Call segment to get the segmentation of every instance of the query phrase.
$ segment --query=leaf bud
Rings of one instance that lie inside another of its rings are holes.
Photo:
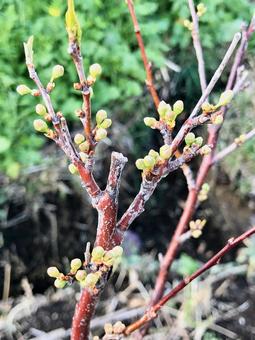
[[[89,69],[89,71],[90,75],[94,78],[96,78],[100,75],[101,75],[102,72],[102,68],[100,64],[96,63],[92,65],[91,65]]]
[[[221,125],[222,124],[224,119],[223,116],[224,115],[219,114],[221,115],[212,116],[211,120],[213,124],[217,125]]]
[[[202,235],[202,231],[198,229],[194,230],[193,231],[192,229],[191,234],[193,238],[198,238]]]
[[[144,158],[144,163],[146,167],[147,168],[149,169],[154,167],[155,163],[156,163],[155,158],[152,157],[148,155]]]
[[[121,257],[123,253],[123,248],[120,246],[115,246],[111,251],[112,256],[115,257]]]
[[[84,135],[83,135],[79,133],[77,134],[76,134],[74,138],[74,142],[78,145],[80,145],[83,141],[84,143],[85,138]]]
[[[42,133],[46,133],[48,131],[48,127],[46,122],[41,119],[36,119],[35,121],[34,119],[33,125],[35,130]]]
[[[67,282],[65,280],[57,279],[54,281],[54,286],[59,289],[61,289],[65,287]]]
[[[72,260],[70,265],[72,270],[78,270],[82,265],[82,261],[80,259],[76,258]]]
[[[86,277],[84,281],[84,286],[88,288],[94,288],[100,277],[100,273],[96,272],[98,273],[89,273]]]
[[[172,149],[170,145],[165,144],[165,145],[162,146],[159,151],[160,157],[161,157],[166,160],[170,158],[172,155]]]
[[[195,144],[199,146],[199,147],[202,146],[203,142],[203,138],[201,137],[197,137],[195,140]]]
[[[113,327],[111,323],[106,323],[104,326],[105,335],[106,334],[112,334],[113,332]]]
[[[47,270],[48,277],[49,276],[53,278],[57,278],[58,277],[60,273],[58,269],[56,268],[58,267],[49,267]]]
[[[215,106],[207,102],[204,102],[201,107],[203,112],[205,113],[209,113],[215,111]]]
[[[55,65],[52,70],[52,73],[50,82],[52,82],[56,79],[62,77],[64,74],[64,67],[61,65]]]
[[[46,115],[47,111],[45,106],[41,104],[37,104],[36,107],[36,112],[37,114],[42,116]]]
[[[112,120],[108,118],[104,120],[100,125],[100,127],[105,129],[109,128],[112,124]]]
[[[135,162],[136,167],[140,170],[144,170],[146,167],[143,159],[140,159],[136,160],[136,164]]]
[[[85,153],[89,151],[89,146],[90,148],[89,143],[88,141],[85,141],[79,145],[79,147],[80,151],[85,152]]]
[[[72,163],[70,165],[69,163],[68,169],[70,173],[74,175],[77,174],[78,174],[78,170],[76,166]]]
[[[204,145],[200,150],[200,154],[203,155],[209,155],[211,153],[211,149],[208,145]]]
[[[210,188],[210,187],[208,183],[204,183],[202,186],[202,190],[206,192],[209,192]]]
[[[185,136],[185,141],[186,145],[190,146],[191,145],[194,143],[196,138],[194,133],[190,132]]]
[[[148,155],[152,157],[157,161],[159,157],[159,153],[152,149],[150,150]]]
[[[176,115],[178,115],[182,113],[184,109],[184,105],[183,101],[179,100],[178,101],[177,100],[173,106],[173,110]]]
[[[98,142],[102,140],[107,137],[107,130],[103,128],[98,128],[100,129],[97,129],[95,137],[95,140]]]
[[[86,271],[84,270],[78,270],[75,276],[76,280],[80,282],[80,281],[84,281],[87,275]]]
[[[221,95],[218,103],[217,106],[223,106],[228,105],[231,101],[233,97],[234,94],[232,90],[228,90],[224,92]]]
[[[30,94],[32,91],[28,86],[24,85],[19,85],[16,89],[16,90],[18,93],[19,94],[23,96],[23,95]]]
[[[165,115],[167,111],[171,111],[171,106],[164,101],[161,101],[158,106],[158,112],[161,118],[163,118]]]
[[[116,334],[122,334],[126,327],[125,324],[124,325],[121,321],[117,321],[113,326],[113,333]]]
[[[99,110],[96,115],[96,119],[97,125],[100,125],[107,117],[107,112],[104,110]]]
[[[96,262],[103,259],[104,253],[105,255],[105,251],[102,246],[99,246],[95,247],[92,251],[91,258],[92,262]]]
[[[151,117],[145,117],[144,120],[145,125],[151,128],[155,128],[157,121],[155,118]]]

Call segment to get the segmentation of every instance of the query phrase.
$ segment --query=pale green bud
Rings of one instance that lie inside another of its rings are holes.
[[[161,157],[166,160],[170,158],[172,155],[172,149],[170,145],[165,144],[165,145],[162,146],[159,151],[160,157]]]
[[[67,283],[66,281],[60,279],[56,279],[54,282],[54,286],[57,288],[61,289],[65,287]]]
[[[204,183],[202,186],[202,190],[206,192],[208,192],[210,189],[210,187],[208,183]]]
[[[178,101],[177,100],[173,106],[173,110],[176,115],[178,115],[183,112],[184,108],[184,104],[183,101],[179,100]]]
[[[208,145],[204,145],[200,150],[200,154],[203,155],[209,155],[211,153],[211,149]]]
[[[157,120],[155,118],[151,117],[145,117],[144,120],[145,125],[151,128],[155,128],[155,126],[157,122]]]
[[[112,124],[112,120],[108,118],[109,119],[105,119],[100,125],[100,127],[105,129],[109,128]]]
[[[78,270],[82,265],[82,261],[80,259],[76,258],[72,260],[70,265],[72,270]]]
[[[153,168],[155,164],[156,163],[155,158],[152,157],[148,155],[144,158],[144,163],[147,169],[148,168]]]
[[[203,142],[203,138],[201,137],[197,137],[195,140],[195,144],[199,146],[202,146]]]
[[[144,170],[146,167],[143,159],[138,159],[135,164],[138,169],[140,170]]]
[[[100,75],[101,75],[102,72],[102,68],[100,64],[96,63],[92,65],[91,65],[89,69],[89,71],[90,75],[94,78],[96,78]]]
[[[204,102],[201,107],[203,112],[207,113],[215,111],[215,106],[207,102]]]
[[[56,268],[58,267],[49,267],[47,270],[48,277],[49,276],[53,278],[57,278],[58,277],[60,273],[58,269]]]
[[[121,257],[123,253],[123,248],[120,246],[115,246],[111,251],[112,256],[115,257]]]
[[[162,119],[165,115],[167,111],[171,111],[171,106],[164,101],[161,101],[159,104],[158,108],[158,112],[161,118],[162,116]]]
[[[75,165],[71,163],[70,165],[69,163],[68,169],[70,173],[74,175],[77,174],[78,174],[78,170],[76,166]]]
[[[224,92],[221,95],[218,103],[217,106],[223,106],[228,105],[231,101],[233,97],[234,94],[232,90],[228,90]]]
[[[16,89],[16,90],[18,93],[19,94],[23,96],[23,95],[30,94],[32,91],[28,86],[24,85],[19,85]]]
[[[34,119],[33,125],[35,130],[42,133],[46,133],[48,131],[48,127],[46,122],[41,119],[36,119],[35,121]]]
[[[84,281],[87,275],[86,271],[84,270],[78,270],[75,276],[76,280],[80,282],[80,281]]]
[[[44,116],[47,112],[46,108],[45,106],[41,104],[37,104],[36,107],[36,113],[39,115]]]
[[[85,164],[87,160],[88,159],[88,155],[86,153],[82,152],[79,153],[81,159]]]
[[[100,125],[107,117],[107,112],[104,110],[99,110],[96,115],[96,119],[97,125]]]
[[[194,133],[190,132],[186,135],[185,140],[186,145],[190,146],[190,145],[194,143],[196,138]]]
[[[216,125],[221,125],[222,124],[224,119],[223,116],[224,115],[218,115],[214,117],[212,117],[212,123]]]
[[[86,277],[84,281],[84,286],[88,288],[94,288],[100,277],[100,274],[98,273],[89,273]]]
[[[109,334],[108,335],[113,333],[113,325],[110,323],[106,323],[104,326],[104,327],[105,334]]]
[[[148,155],[152,157],[157,161],[159,157],[159,153],[152,149],[150,150]]]
[[[85,141],[79,145],[79,147],[80,151],[85,152],[85,153],[89,151],[89,145],[88,141]]]
[[[64,67],[61,65],[57,65],[53,67],[52,72],[50,83],[51,81],[51,83],[56,79],[63,76],[64,74]]]
[[[78,133],[79,134],[76,134],[74,138],[74,142],[78,145],[80,145],[85,139],[85,137],[83,135]]]
[[[92,258],[92,262],[94,261],[98,261],[102,259],[105,253],[105,250],[102,248],[104,247],[98,246],[96,247],[92,250],[92,255],[91,253]]]
[[[98,142],[102,140],[107,137],[107,130],[103,128],[98,128],[100,129],[97,129],[95,137],[95,140]]]
[[[114,258],[111,251],[112,250],[108,251],[107,251],[104,256],[103,261],[105,265],[109,266],[113,266],[114,262]]]

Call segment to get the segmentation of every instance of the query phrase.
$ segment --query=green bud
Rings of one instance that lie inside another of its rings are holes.
[[[204,102],[201,107],[203,112],[208,113],[215,111],[216,107],[215,109],[215,106],[207,102]]]
[[[111,251],[112,256],[115,257],[121,257],[123,253],[123,248],[120,246],[115,246]]]
[[[89,71],[90,75],[94,78],[96,78],[100,75],[101,75],[102,72],[102,68],[100,64],[96,63],[92,65],[91,65],[89,69]]]
[[[46,108],[45,106],[41,104],[37,104],[36,107],[36,113],[39,115],[44,116],[47,112]]]
[[[165,144],[165,145],[162,146],[159,151],[160,157],[161,157],[166,160],[170,158],[172,155],[172,149],[170,145]]]
[[[204,145],[200,150],[200,154],[203,155],[209,155],[211,153],[211,149],[208,145]]]
[[[61,289],[65,287],[67,283],[65,280],[57,279],[54,281],[54,286],[57,288]]]
[[[89,145],[88,141],[85,141],[79,145],[79,147],[80,151],[85,152],[85,153],[89,151]]]
[[[82,261],[80,259],[76,258],[72,260],[70,265],[72,270],[78,270],[82,265]]]
[[[202,186],[202,190],[206,192],[209,192],[210,188],[210,187],[208,183],[204,183]]]
[[[183,112],[184,108],[184,104],[183,101],[179,100],[178,101],[177,100],[173,106],[173,110],[176,115],[178,115]]]
[[[88,288],[94,288],[100,277],[100,273],[89,273],[86,277],[84,281],[84,286]]]
[[[23,95],[30,94],[32,91],[30,88],[25,85],[19,85],[16,89],[16,90],[18,93],[19,94],[23,96]]]
[[[224,119],[223,116],[224,115],[218,115],[214,117],[212,117],[212,123],[216,125],[221,125],[222,124]]]
[[[144,170],[146,167],[143,159],[138,159],[135,164],[138,169],[140,170]]]
[[[151,128],[155,128],[155,126],[157,122],[157,120],[155,118],[151,117],[145,117],[144,120],[145,125]]]
[[[114,257],[111,250],[109,251],[107,251],[104,256],[103,259],[104,264],[108,266],[113,266],[114,262]]]
[[[80,281],[84,281],[87,275],[86,271],[84,270],[78,270],[75,276],[76,280],[80,282]]]
[[[64,67],[61,65],[57,65],[53,67],[51,78],[50,82],[52,83],[54,80],[58,78],[63,76],[64,74]]]
[[[26,64],[33,64],[33,43],[34,37],[32,36],[31,35],[26,43],[25,42],[23,43],[25,55],[26,60]]]
[[[76,166],[75,165],[71,163],[70,165],[69,163],[68,169],[70,173],[74,175],[77,174],[78,174],[78,170]]]
[[[92,262],[101,260],[103,257],[105,253],[105,250],[102,248],[104,247],[99,246],[95,247],[92,251],[92,255],[91,253],[92,258]]]
[[[159,157],[159,153],[152,149],[150,150],[148,155],[152,157],[157,161]]]
[[[171,111],[171,106],[164,101],[161,101],[159,104],[158,108],[158,112],[161,118],[163,118],[165,115],[167,111]]]
[[[96,119],[97,125],[100,125],[107,117],[107,112],[104,110],[99,110],[96,115]]]
[[[148,155],[144,158],[144,163],[146,167],[147,168],[149,169],[154,167],[155,163],[156,163],[155,158],[152,157]]]
[[[112,124],[112,120],[108,118],[109,119],[105,119],[100,125],[100,127],[105,129],[109,128]]]
[[[76,134],[74,138],[74,142],[78,145],[80,145],[85,139],[85,137],[83,135],[78,133],[79,134]]]
[[[107,137],[107,130],[103,128],[98,128],[100,129],[97,129],[95,137],[95,140],[98,142],[102,140]]]
[[[203,138],[201,137],[197,137],[195,140],[195,144],[199,146],[202,146],[203,142]]]
[[[186,135],[185,140],[186,145],[190,146],[191,145],[195,142],[195,138],[196,138],[194,133],[190,132]]]
[[[33,125],[35,130],[42,133],[47,133],[48,129],[47,123],[41,119],[36,119],[35,121],[34,119]]]
[[[81,159],[85,164],[87,160],[88,159],[88,155],[86,153],[82,152],[79,153]]]
[[[228,105],[231,101],[233,97],[234,94],[232,90],[228,90],[224,92],[221,95],[218,103],[217,106],[223,106]]]
[[[57,278],[58,277],[60,273],[58,269],[56,268],[58,267],[49,267],[47,270],[48,277],[49,276],[53,278]]]

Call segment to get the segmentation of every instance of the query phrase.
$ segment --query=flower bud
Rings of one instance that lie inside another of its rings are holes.
[[[195,142],[195,138],[196,138],[194,133],[190,132],[186,135],[185,140],[186,145],[190,146],[191,145]]]
[[[171,106],[164,101],[161,101],[159,104],[158,108],[158,112],[161,118],[163,118],[165,115],[167,111],[171,111]]]
[[[179,100],[178,101],[177,100],[173,106],[173,110],[176,115],[178,115],[183,112],[184,108],[184,104],[183,101]]]
[[[217,106],[223,106],[228,105],[231,101],[233,97],[234,94],[232,90],[228,90],[224,92],[221,95],[218,103]]]
[[[88,141],[85,141],[79,145],[79,147],[80,151],[85,152],[85,153],[89,151],[89,146],[90,148],[89,143]]]
[[[113,327],[111,323],[106,323],[104,326],[105,335],[106,334],[112,334],[113,332]]]
[[[211,121],[212,119],[212,123],[216,125],[220,125],[222,124],[224,119],[223,116],[224,115],[219,114],[221,115],[212,116]]]
[[[157,161],[159,157],[159,153],[152,149],[150,150],[148,155],[152,157]]]
[[[160,157],[161,157],[166,160],[170,158],[172,155],[172,150],[171,146],[170,146],[166,144],[162,146],[159,151]]]
[[[101,75],[102,72],[102,68],[100,64],[96,63],[92,65],[91,65],[89,69],[89,71],[90,75],[94,78],[96,78],[100,75]]]
[[[208,183],[204,183],[202,186],[202,190],[206,192],[209,192],[210,188],[210,187]]]
[[[58,267],[49,267],[47,270],[48,277],[49,276],[55,278],[57,278],[58,277],[60,273],[58,269],[56,268]]]
[[[19,94],[23,96],[23,95],[30,94],[32,91],[30,88],[25,85],[19,85],[16,89],[16,90],[18,93]]]
[[[80,281],[84,281],[87,275],[86,271],[84,270],[78,270],[75,276],[76,280],[80,282]]]
[[[121,321],[117,321],[113,326],[113,333],[116,334],[122,334],[126,327],[125,324],[124,325]]]
[[[78,145],[80,145],[85,139],[85,137],[83,135],[78,133],[79,134],[76,134],[74,138],[74,142]]]
[[[70,173],[74,175],[77,174],[78,174],[78,170],[76,166],[75,165],[71,163],[70,165],[69,163],[68,169]]]
[[[76,258],[72,260],[70,265],[72,270],[78,270],[82,265],[82,261],[80,259]]]
[[[157,120],[155,118],[151,117],[145,117],[144,120],[145,125],[151,128],[155,128],[155,126],[157,122]]]
[[[41,104],[37,104],[36,107],[36,113],[39,115],[44,116],[47,112],[46,108],[45,106]]]
[[[100,127],[105,129],[109,128],[112,124],[112,120],[108,118],[109,119],[105,119],[100,125]]]
[[[35,121],[34,119],[33,125],[35,130],[42,133],[46,133],[48,131],[48,127],[46,122],[41,119],[36,119]]]
[[[102,248],[104,247],[98,246],[96,247],[92,250],[91,258],[92,256],[92,262],[102,260],[103,257],[105,253],[105,250]]]
[[[99,110],[96,115],[96,119],[97,125],[100,125],[107,117],[107,112],[104,110]]]
[[[65,287],[67,282],[65,280],[57,279],[54,281],[54,286],[57,288],[61,289]]]
[[[98,142],[102,140],[107,137],[107,130],[103,128],[98,128],[100,129],[97,129],[95,137],[95,140]]]
[[[198,229],[194,230],[193,231],[192,229],[191,234],[193,238],[198,238],[202,235],[202,231]]]
[[[211,153],[211,149],[208,145],[204,145],[200,150],[200,154],[203,155],[209,155]]]
[[[138,169],[140,170],[144,170],[146,167],[143,159],[138,159],[135,164]]]
[[[111,251],[112,250],[108,251],[107,251],[104,256],[103,259],[103,261],[105,265],[111,267],[109,266],[113,266],[114,262],[114,258]]]
[[[84,281],[84,286],[88,288],[94,288],[100,277],[100,273],[96,272],[98,273],[89,273],[86,277]]]
[[[203,138],[201,137],[197,137],[195,140],[195,144],[199,146],[202,146],[203,142]]]
[[[146,167],[147,168],[149,169],[154,167],[154,166],[156,162],[155,163],[155,158],[152,157],[148,155],[144,158],[144,163]]]
[[[207,102],[204,102],[201,107],[203,112],[208,113],[215,111],[215,106]]]
[[[57,65],[53,67],[52,72],[51,78],[50,82],[52,82],[56,79],[63,76],[64,74],[64,67],[61,65]]]

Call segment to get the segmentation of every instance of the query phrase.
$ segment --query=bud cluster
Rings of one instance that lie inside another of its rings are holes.
[[[184,105],[182,101],[180,100],[179,100],[174,103],[173,108],[171,108],[171,106],[163,101],[160,102],[158,107],[158,111],[160,118],[161,121],[165,122],[170,129],[173,129],[175,126],[175,122],[178,115],[182,113],[184,109]]]
[[[104,326],[104,330],[106,335],[116,334],[122,334],[124,331],[126,327],[121,321],[117,321],[116,323],[112,325],[111,323],[106,323]]]
[[[217,104],[215,105],[211,104],[207,102],[204,102],[201,107],[204,114],[209,114],[216,111],[219,108],[227,105],[232,101],[233,97],[234,94],[232,90],[226,90],[226,91],[222,93]],[[219,115],[214,117],[218,119],[218,122],[213,122],[213,124],[221,124],[223,120],[224,119],[220,118],[217,118]],[[221,123],[219,119],[222,119],[222,120]]]
[[[96,123],[97,123],[95,136],[95,140],[98,142],[106,138],[107,136],[107,130],[112,124],[112,120],[107,117],[107,112],[104,110],[99,110],[96,115]]]
[[[184,28],[185,26],[189,31],[193,31],[194,27],[193,21],[192,23],[190,20],[186,19],[183,21]]]
[[[235,138],[234,142],[236,142],[234,143],[238,145],[238,146],[243,144],[245,142],[246,138],[247,137],[243,134],[239,136],[240,137]]]
[[[208,183],[204,183],[202,186],[200,191],[199,192],[198,197],[198,201],[202,202],[206,200],[207,200],[209,191],[210,189],[210,187]]]
[[[203,4],[205,3],[199,3],[197,6],[197,13],[198,17],[200,17],[204,15],[206,13],[207,9],[205,5]]]
[[[200,220],[202,219],[198,219],[194,221],[191,221],[189,224],[189,225],[191,233],[193,238],[198,238],[202,235],[202,231],[207,221],[205,220],[207,219]]]

